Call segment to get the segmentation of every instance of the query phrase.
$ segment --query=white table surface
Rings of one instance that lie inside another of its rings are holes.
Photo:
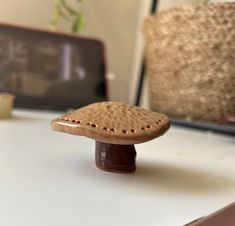
[[[0,120],[0,226],[92,226],[96,225],[113,226],[181,226],[197,218],[208,214],[230,203],[235,201],[235,138],[176,127],[172,127],[166,135],[153,141],[136,146],[137,152],[137,171],[132,174],[118,174],[102,171],[96,168],[94,162],[94,142],[90,139],[51,131],[49,122],[61,113],[15,110],[13,120]]]

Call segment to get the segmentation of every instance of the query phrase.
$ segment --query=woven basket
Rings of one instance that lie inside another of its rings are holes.
[[[149,77],[150,93],[150,103],[153,110],[163,112],[169,115],[193,119],[212,120],[216,120],[222,117],[235,114],[235,4],[231,3],[200,5],[196,7],[186,6],[165,11],[160,12],[156,15],[147,18],[144,24],[145,49],[147,72]]]

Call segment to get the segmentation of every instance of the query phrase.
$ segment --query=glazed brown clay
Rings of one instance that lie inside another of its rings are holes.
[[[135,162],[136,156],[136,152],[134,146],[135,145],[128,145],[110,144],[97,141],[96,142],[96,148],[95,152],[96,164],[97,167],[103,170],[114,172],[130,172],[135,171],[136,167]]]
[[[118,102],[102,102],[89,105],[73,112],[62,116],[52,121],[51,125],[53,129],[62,132],[89,137],[96,140],[96,165],[101,169],[116,172],[131,172],[135,170],[135,158],[136,154],[133,144],[142,143],[151,140],[164,134],[170,126],[170,122],[167,116],[156,112],[152,112],[142,108],[128,105]],[[106,158],[103,159],[104,155]]]

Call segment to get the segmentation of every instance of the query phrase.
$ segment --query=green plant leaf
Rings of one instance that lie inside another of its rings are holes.
[[[79,15],[77,15],[74,19],[72,26],[72,30],[74,33],[78,33],[84,28],[85,22],[83,17],[80,13]]]
[[[79,33],[85,26],[85,21],[83,15],[78,11],[74,8],[68,4],[67,5],[67,0],[53,0],[55,1],[54,8],[54,12],[51,19],[50,28],[53,30],[57,30],[58,24],[59,19],[61,18],[65,20],[71,24],[71,31],[75,33]],[[81,2],[83,0],[77,0],[77,2]]]

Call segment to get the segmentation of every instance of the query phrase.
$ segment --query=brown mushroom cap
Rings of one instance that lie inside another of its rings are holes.
[[[156,112],[152,112],[142,108],[128,105],[118,102],[101,102],[99,103],[95,103],[79,109],[71,113],[62,116],[52,121],[51,125],[54,130],[67,133],[84,136],[106,143],[119,144],[133,144],[142,143],[163,135],[170,126],[169,118],[165,115]]]

